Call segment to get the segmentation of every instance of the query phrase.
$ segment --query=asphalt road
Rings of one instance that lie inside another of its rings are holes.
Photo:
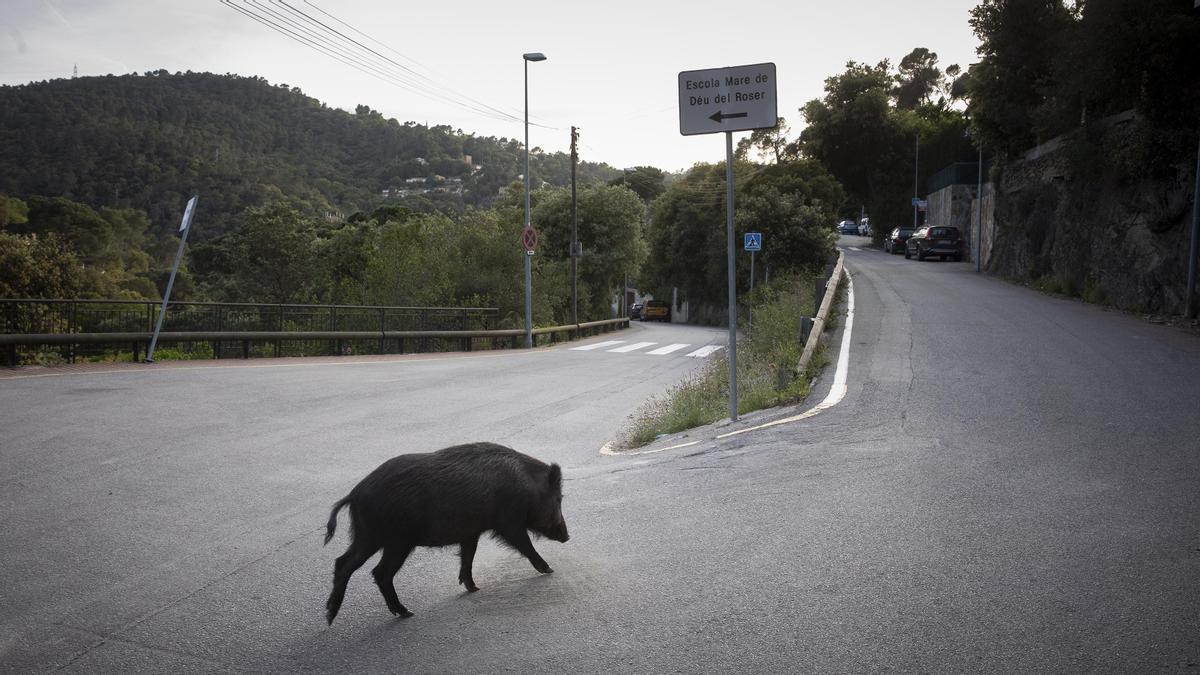
[[[668,343],[721,344],[724,331],[642,324],[612,339],[657,343],[625,353],[560,347],[535,352],[352,364],[148,370],[0,380],[3,528],[0,532],[0,665],[11,670],[63,666],[66,670],[487,672],[494,671],[1114,671],[1193,670],[1200,655],[1200,339],[1174,329],[975,275],[967,263],[918,262],[873,251],[846,251],[856,301],[845,399],[815,417],[722,439],[714,436],[805,409],[748,416],[736,425],[701,429],[651,446],[695,445],[634,456],[605,456],[597,451],[639,403],[699,365],[684,349],[656,357],[648,352]],[[332,562],[346,544],[344,527],[327,548],[320,545],[329,506],[381,460],[466,440],[494,440],[564,465],[570,543],[535,542],[556,573],[540,576],[521,557],[490,542],[482,543],[473,574],[482,591],[462,593],[453,550],[419,550],[396,577],[399,596],[416,617],[392,619],[365,569],[353,578],[340,615],[331,628],[322,621]]]

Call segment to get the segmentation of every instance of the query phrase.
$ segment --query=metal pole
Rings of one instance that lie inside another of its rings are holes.
[[[572,307],[571,324],[578,324],[577,305],[577,211],[576,184],[576,166],[578,157],[576,146],[577,133],[576,128],[572,125],[571,130],[571,226],[570,249],[571,271],[571,303]]]
[[[753,293],[755,282],[755,251],[751,250],[750,271],[750,292]],[[752,304],[753,300],[748,303],[748,325],[752,327],[752,314],[753,306]]]
[[[1198,247],[1200,247],[1200,146],[1198,146],[1195,185],[1193,196],[1193,222],[1192,226],[1185,313],[1186,318],[1191,319],[1196,318],[1197,314],[1196,296],[1197,266]]]
[[[738,421],[737,386],[736,334],[737,329],[734,224],[733,144],[731,132],[726,132],[727,168],[726,172],[727,188],[726,193],[727,209],[727,267],[729,332],[728,345],[730,392],[730,421]]]
[[[524,67],[524,98],[525,106],[524,129],[525,133],[524,156],[524,227],[530,227],[530,189],[529,156],[528,94],[528,59],[523,59]],[[531,271],[531,257],[528,251],[524,249],[525,303],[525,345],[527,349],[533,347],[532,330]]]
[[[624,272],[624,284],[621,293],[621,302],[622,308],[621,317],[628,317],[629,310],[627,294],[628,290],[628,272]]]
[[[181,227],[182,233],[181,239],[165,291],[162,304],[154,331],[147,352],[144,362],[149,363],[153,362],[153,356],[162,327],[172,288],[180,263],[187,237],[190,232],[190,225],[195,206],[198,200],[198,196],[194,196],[189,202],[186,209]]]
[[[981,271],[982,219],[982,201],[983,197],[982,188],[982,140],[980,140],[979,149],[978,172],[977,195],[977,210],[976,255],[975,254],[976,270],[977,273]]]

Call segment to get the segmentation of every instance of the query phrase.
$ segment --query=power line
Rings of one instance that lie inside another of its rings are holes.
[[[517,114],[502,110],[444,86],[440,85],[430,77],[395,61],[381,54],[352,38],[345,36],[348,40],[412,74],[439,88],[452,93],[503,115],[510,117],[516,121],[524,121]],[[353,32],[358,34],[415,65],[425,68],[423,64],[404,55],[392,48],[321,8],[308,0],[304,0],[306,4]],[[276,0],[282,4],[291,8],[284,0]],[[328,28],[340,35],[344,35],[334,29]],[[311,19],[324,26],[326,25],[315,19]]]
[[[393,85],[432,100],[438,99],[491,118],[506,121],[515,121],[505,116],[500,117],[454,100],[444,95],[424,90],[417,84],[394,72],[378,64],[372,63],[370,59],[347,48],[336,40],[321,35],[255,0],[241,0],[244,4],[240,7],[233,4],[232,0],[221,1],[288,37],[369,75]],[[260,12],[252,11],[251,4],[260,8]],[[277,21],[283,22],[288,25],[283,25]]]
[[[511,123],[524,123],[522,118],[455,91],[381,53],[283,0],[271,0],[279,9],[259,0],[219,0],[225,5],[288,38],[369,76],[428,99],[444,102],[481,116]],[[365,34],[306,0],[306,4],[360,35]],[[546,125],[530,123],[541,128],[556,129]]]

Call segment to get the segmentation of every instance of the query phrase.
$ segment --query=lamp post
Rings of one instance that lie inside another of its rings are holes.
[[[524,96],[525,108],[524,129],[525,133],[524,156],[524,227],[531,227],[530,212],[530,182],[529,159],[528,66],[530,61],[542,61],[546,59],[543,53],[523,53],[524,69]],[[531,251],[525,249],[524,253],[525,299],[525,348],[533,348],[532,332],[531,269]]]

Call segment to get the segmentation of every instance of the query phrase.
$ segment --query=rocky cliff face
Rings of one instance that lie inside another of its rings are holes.
[[[1176,150],[1172,161],[1151,161],[1150,157],[1163,152],[1147,142],[1147,131],[1137,120],[1070,138],[1046,154],[1031,152],[1024,161],[1010,162],[999,169],[995,207],[996,240],[987,264],[990,272],[1031,282],[1046,289],[1130,310],[1154,313],[1179,313],[1184,310],[1196,159]]]

